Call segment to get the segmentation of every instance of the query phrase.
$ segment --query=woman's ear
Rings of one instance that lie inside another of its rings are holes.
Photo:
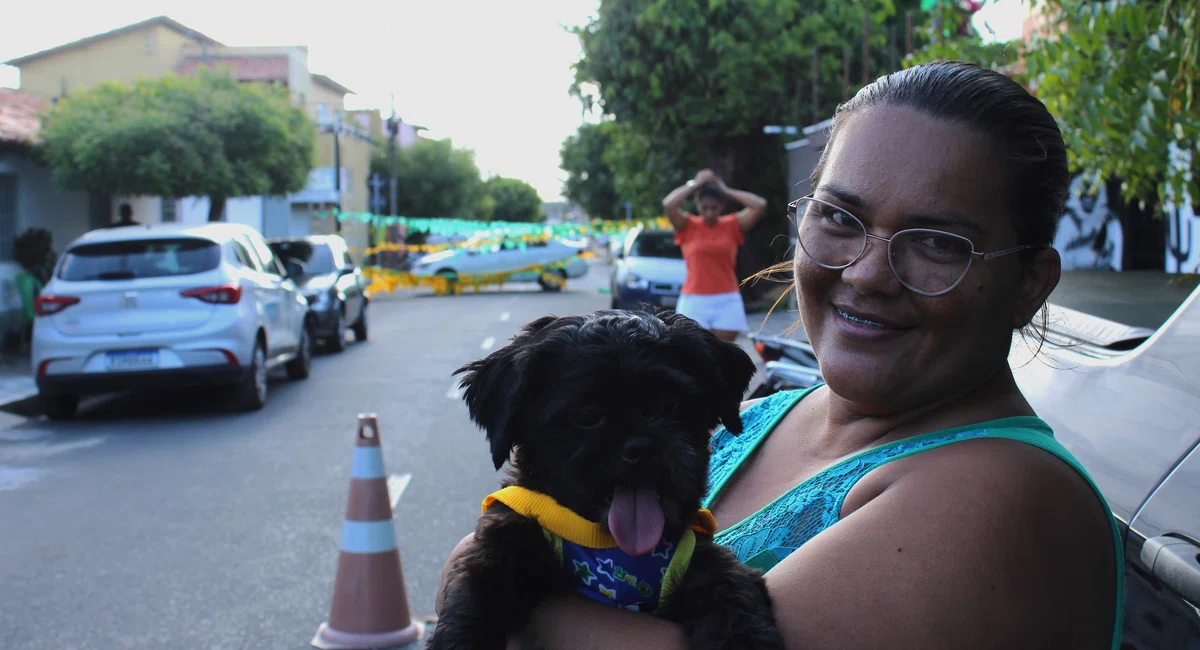
[[[1031,322],[1057,286],[1061,278],[1061,258],[1058,251],[1049,245],[1040,250],[1029,260],[1023,263],[1021,284],[1017,307],[1014,311],[1012,325],[1013,329],[1023,328]]]

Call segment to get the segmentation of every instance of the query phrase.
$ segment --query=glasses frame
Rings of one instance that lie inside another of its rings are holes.
[[[811,261],[821,267],[833,270],[843,270],[858,262],[867,251],[871,238],[888,244],[887,257],[893,276],[904,286],[915,293],[929,297],[941,296],[953,290],[965,279],[975,259],[985,262],[1018,252],[1039,247],[1034,245],[1022,245],[991,252],[976,251],[973,242],[967,237],[941,230],[924,228],[909,228],[898,231],[888,238],[870,233],[861,219],[846,209],[832,203],[815,198],[812,193],[787,203],[787,213],[797,224],[797,244]],[[948,288],[937,292],[928,292],[913,287],[902,278],[895,267],[895,257],[892,247],[892,240],[901,234],[914,232],[921,233],[929,233],[957,238],[966,242],[971,249],[967,264],[961,276]],[[799,220],[799,205],[805,201],[811,201],[830,207],[851,217],[861,226],[864,235],[862,249],[849,263],[842,265],[828,265],[817,260],[805,248],[799,236],[800,227]]]

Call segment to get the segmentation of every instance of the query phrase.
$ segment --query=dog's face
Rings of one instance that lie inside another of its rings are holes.
[[[676,531],[695,513],[706,490],[710,434],[721,423],[734,433],[741,432],[740,402],[756,367],[738,345],[721,341],[692,320],[676,314],[607,310],[584,316],[541,318],[525,326],[509,345],[456,371],[465,375],[461,382],[471,418],[486,431],[497,470],[513,455],[515,483],[547,494],[589,520],[606,523],[623,550],[639,555],[655,547],[665,530]]]

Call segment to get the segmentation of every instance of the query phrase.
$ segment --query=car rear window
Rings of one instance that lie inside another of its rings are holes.
[[[311,276],[333,273],[335,268],[332,250],[328,244],[315,244],[311,242],[301,240],[299,241],[286,241],[272,242],[268,244],[271,248],[285,263],[290,260],[297,260],[305,264],[305,274]]]
[[[220,248],[214,241],[198,238],[132,240],[85,244],[71,248],[65,255],[58,276],[62,281],[124,280],[198,274],[218,268],[221,258]]]
[[[674,241],[674,235],[669,233],[642,233],[635,238],[630,247],[629,256],[634,257],[647,257],[677,259],[682,259],[682,252],[680,248]]]

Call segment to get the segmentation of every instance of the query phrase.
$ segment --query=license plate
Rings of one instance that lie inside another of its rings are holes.
[[[140,370],[157,368],[159,364],[158,350],[130,350],[132,351],[108,352],[107,357],[107,369],[113,371],[119,371]]]
[[[676,296],[664,296],[660,298],[660,304],[665,307],[673,308],[677,305],[678,299]]]

